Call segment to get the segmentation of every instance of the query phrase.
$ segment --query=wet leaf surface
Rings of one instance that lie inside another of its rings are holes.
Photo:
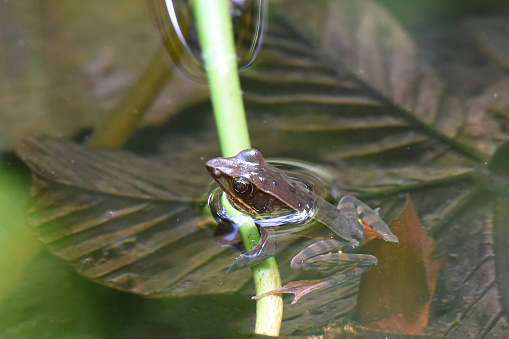
[[[249,279],[249,272],[245,271],[231,274],[222,284],[223,275],[218,271],[234,260],[234,252],[215,244],[212,231],[204,226],[199,226],[205,218],[194,212],[203,202],[203,188],[207,186],[208,180],[201,185],[197,178],[176,172],[169,168],[120,151],[105,149],[88,149],[63,139],[40,138],[26,141],[18,149],[18,153],[36,175],[32,187],[34,202],[28,213],[30,222],[37,230],[40,239],[59,257],[73,264],[78,272],[89,278],[118,289],[152,297],[181,296],[199,294],[226,293],[237,290]]]

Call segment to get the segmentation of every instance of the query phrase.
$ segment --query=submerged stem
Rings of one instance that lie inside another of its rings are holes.
[[[158,49],[153,55],[148,65],[143,72],[140,78],[113,110],[102,127],[98,129],[87,142],[86,146],[96,146],[116,148],[122,147],[135,130],[146,112],[159,93],[163,86],[170,76],[172,71],[164,57],[162,49]]]

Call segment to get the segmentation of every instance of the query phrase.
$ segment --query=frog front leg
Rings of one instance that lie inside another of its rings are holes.
[[[229,273],[243,268],[252,266],[266,259],[275,255],[276,251],[276,244],[273,227],[260,227],[260,239],[257,245],[249,251],[245,253],[240,254],[235,260],[232,264],[220,271],[226,275]]]
[[[377,258],[371,255],[367,254],[343,253],[342,250],[349,250],[357,246],[357,241],[344,241],[331,238],[319,241],[310,245],[297,254],[291,261],[291,268],[298,270],[306,270],[335,271],[334,275],[325,280],[305,280],[287,283],[284,287],[253,297],[254,300],[269,294],[280,293],[293,293],[295,296],[292,302],[293,305],[303,296],[315,290],[326,288],[359,277],[365,272],[377,265]]]
[[[384,240],[391,243],[398,243],[398,239],[396,235],[392,233],[386,223],[382,220],[378,214],[378,209],[374,210],[372,209],[360,200],[350,195],[345,195],[339,202],[337,207],[339,211],[356,225],[361,231],[363,226],[359,223],[359,219],[363,220],[370,227]]]

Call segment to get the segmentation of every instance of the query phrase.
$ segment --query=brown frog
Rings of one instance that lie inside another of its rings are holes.
[[[326,226],[331,231],[329,236],[310,245],[297,254],[291,261],[291,268],[299,270],[328,270],[336,268],[342,272],[325,281],[309,280],[291,283],[282,288],[268,293],[294,293],[295,297],[292,303],[311,291],[339,283],[350,277],[360,275],[377,264],[377,258],[367,254],[345,253],[357,247],[363,239],[363,227],[359,220],[361,219],[386,241],[392,243],[398,243],[398,239],[376,212],[355,197],[348,195],[341,199],[337,207],[326,201],[301,184],[288,177],[283,171],[268,163],[257,149],[247,149],[233,157],[213,159],[207,162],[206,166],[211,175],[227,195],[230,201],[237,209],[255,218],[276,213],[282,209],[300,212]],[[226,268],[226,272],[253,265],[276,254],[276,250],[273,230],[271,226],[260,227],[261,239],[255,248],[239,256],[233,264]]]

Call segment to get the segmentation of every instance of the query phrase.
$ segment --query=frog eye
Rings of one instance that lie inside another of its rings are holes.
[[[232,185],[235,192],[241,195],[247,196],[253,193],[254,189],[254,186],[250,181],[243,177],[234,177],[232,180]]]

